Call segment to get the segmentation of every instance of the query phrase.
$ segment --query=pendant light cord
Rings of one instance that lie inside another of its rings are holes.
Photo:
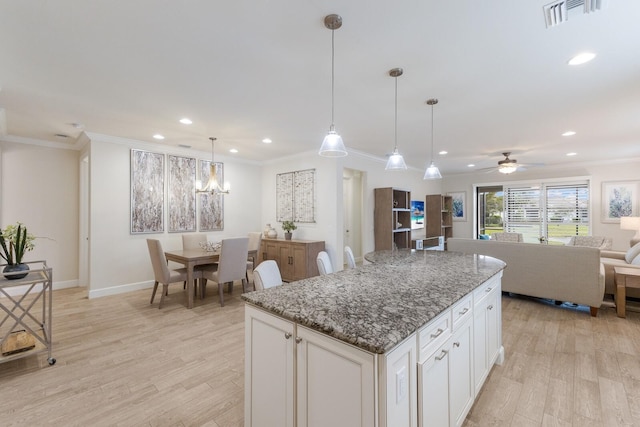
[[[432,108],[431,115],[431,120],[432,124],[431,131],[431,163],[433,163],[434,142],[434,106],[432,103],[431,108]]]
[[[395,114],[394,121],[395,119],[394,132],[394,152],[397,151],[397,109],[398,101],[397,92],[398,94],[397,87],[397,77],[395,77]]]
[[[332,34],[331,57],[332,57],[331,76],[331,129],[329,130],[333,131],[335,127],[334,124],[334,35],[335,31],[336,30],[332,29]]]

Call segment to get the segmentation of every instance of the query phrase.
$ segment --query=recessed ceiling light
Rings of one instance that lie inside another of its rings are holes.
[[[263,143],[268,144],[272,143],[272,140],[269,138],[264,138],[262,141]]]
[[[594,59],[596,55],[596,54],[589,52],[585,52],[577,55],[570,59],[568,62],[569,65],[580,65],[588,62]]]
[[[238,150],[234,148],[233,148],[229,150],[231,153],[238,153]]]
[[[565,155],[567,156],[574,156],[578,154],[575,152],[570,152]]]
[[[444,150],[441,151],[437,154],[441,155],[445,155],[449,153],[448,152]]]
[[[468,164],[467,167],[472,168],[470,167],[475,167],[475,164]]]
[[[562,132],[562,136],[572,136],[576,134],[576,132],[574,131],[567,131],[563,133]]]
[[[178,121],[183,124],[188,125],[192,124],[192,121],[188,118],[183,118]]]
[[[162,135],[160,134],[156,134],[152,136],[154,137],[153,138],[158,140],[162,140],[166,138]]]

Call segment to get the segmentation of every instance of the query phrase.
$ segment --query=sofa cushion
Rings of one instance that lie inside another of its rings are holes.
[[[640,243],[637,243],[626,252],[625,257],[626,262],[630,264],[632,263],[632,261],[640,255]]]

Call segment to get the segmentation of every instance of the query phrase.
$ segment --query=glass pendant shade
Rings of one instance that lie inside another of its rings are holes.
[[[347,152],[341,137],[332,127],[325,137],[322,143],[321,147],[319,151],[319,155],[327,157],[342,157],[347,156]]]
[[[385,169],[386,170],[406,170],[407,168],[406,164],[402,155],[398,153],[397,147],[391,156],[389,156]]]
[[[335,131],[334,120],[335,90],[334,77],[335,73],[334,46],[334,34],[335,30],[340,28],[342,24],[342,18],[336,14],[325,15],[324,26],[332,31],[331,58],[331,124],[330,129],[323,141],[319,153],[320,156],[329,157],[343,157],[348,155],[341,136]]]
[[[389,157],[386,165],[384,170],[406,170],[407,168],[406,164],[403,157],[399,152],[397,146],[397,122],[398,124],[397,115],[397,100],[398,96],[397,83],[397,78],[403,74],[403,68],[395,68],[389,71],[389,76],[394,77],[395,85],[395,102],[394,106],[395,110],[394,121],[394,148],[393,152]]]
[[[442,176],[439,170],[435,165],[433,158],[434,144],[434,124],[433,113],[434,105],[438,103],[438,99],[427,99],[427,104],[431,106],[431,161],[429,167],[425,171],[423,179],[426,180],[438,179],[442,179]]]
[[[432,161],[429,166],[426,170],[423,179],[427,180],[428,179],[441,179],[442,177],[439,170],[435,165],[433,161]]]

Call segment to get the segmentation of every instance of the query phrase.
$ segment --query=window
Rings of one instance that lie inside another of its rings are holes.
[[[522,233],[524,238],[525,242],[547,241],[551,244],[566,244],[571,236],[584,235],[590,235],[589,186],[587,181],[574,183],[546,183],[534,185],[505,186],[504,199],[505,218],[504,223],[505,231]]]

